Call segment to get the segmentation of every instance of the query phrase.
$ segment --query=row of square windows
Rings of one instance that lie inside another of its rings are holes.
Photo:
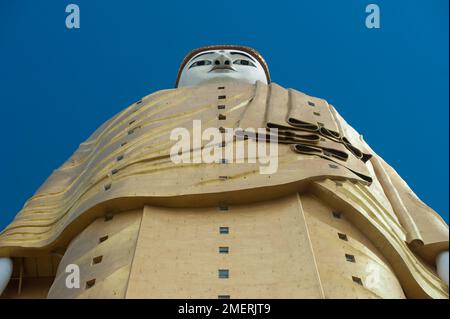
[[[219,233],[222,234],[229,234],[230,230],[231,229],[227,226],[223,226],[219,227]],[[104,217],[105,222],[110,221],[113,219],[113,215],[111,214],[106,214]],[[228,208],[224,209],[223,208],[220,210],[225,210]],[[107,239],[107,236],[106,237]]]
[[[356,259],[354,255],[349,254],[345,254],[345,257],[346,261],[354,263],[356,263]],[[363,286],[363,282],[361,278],[356,276],[352,276],[352,280],[357,284]],[[348,241],[348,238],[346,234],[338,232],[338,238],[344,241]],[[333,211],[332,213],[333,217],[337,219],[341,219],[342,218],[342,214],[339,212],[337,212]],[[338,186],[342,186],[342,184],[338,185]]]
[[[229,234],[230,232],[230,228],[227,226],[220,226],[219,229],[219,233],[222,234]],[[342,233],[338,233],[338,238],[345,241],[348,241],[348,238],[346,234]],[[113,216],[112,214],[108,214],[104,216],[105,221],[109,221],[112,220]],[[228,207],[225,205],[219,207],[220,210],[228,210]],[[338,215],[334,215],[339,217],[336,218],[340,218],[340,214]],[[334,213],[332,214],[336,214],[338,213]]]

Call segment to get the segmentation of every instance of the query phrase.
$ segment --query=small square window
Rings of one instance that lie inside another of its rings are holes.
[[[99,243],[101,243],[107,240],[109,237],[110,236],[106,235],[99,238]]]
[[[219,176],[219,179],[223,181],[228,179],[228,176]]]
[[[354,255],[346,254],[345,255],[346,261],[354,263],[356,262]]]
[[[319,116],[321,115],[320,112],[313,112],[314,115]]]
[[[105,215],[104,220],[107,221],[111,221],[113,218],[113,214],[108,213],[108,214]]]
[[[363,284],[362,279],[358,277],[354,276],[352,276],[352,278],[353,282],[354,282],[362,286]]]
[[[308,101],[308,105],[311,106],[315,106],[315,103],[311,101]]]
[[[334,218],[340,219],[341,218],[341,214],[342,213],[333,211],[332,214]]]
[[[137,121],[135,120],[133,120],[129,122],[129,125],[131,125]]]
[[[126,141],[122,143],[121,144],[120,146],[122,147],[126,145],[128,143]]]
[[[102,262],[103,256],[97,256],[95,257],[94,257],[92,261],[92,265],[98,264]]]
[[[92,279],[86,282],[85,289],[89,289],[93,287],[95,285],[96,279]]]
[[[219,233],[222,234],[229,234],[229,227],[220,227],[219,229]]]
[[[124,156],[123,155],[119,155],[116,159],[118,161],[119,161],[123,160]]]
[[[338,233],[339,240],[340,239],[346,241],[348,241],[348,239],[347,235],[342,233]]]
[[[107,184],[104,186],[104,190],[107,191],[111,189],[111,184],[109,184],[111,183]]]
[[[226,279],[229,278],[229,270],[227,269],[219,269],[218,272],[218,277],[222,279]]]
[[[134,134],[136,130],[142,128],[139,126],[136,127],[128,131],[128,135]]]
[[[224,95],[220,95],[222,96],[218,96],[218,99],[222,100],[220,99],[226,99],[226,96]]]
[[[226,116],[222,114],[219,114],[218,119],[221,120],[226,120]]]
[[[218,87],[219,90],[222,90],[226,88],[223,86]]]
[[[218,105],[218,109],[225,109],[225,105]]]
[[[218,295],[218,299],[230,299],[230,295]]]
[[[218,207],[220,211],[228,211],[229,208],[227,204],[223,203],[219,203],[219,207]]]
[[[219,128],[220,133],[225,133],[226,131],[226,129],[222,127]]]
[[[219,247],[219,253],[224,254],[228,254],[229,252],[229,247],[223,246],[224,247]]]
[[[135,103],[137,104],[141,104],[142,102],[142,100],[140,100]]]
[[[118,169],[113,169],[111,172],[112,175],[115,175],[118,171]]]
[[[329,167],[334,169],[338,169],[339,167],[338,166],[333,164],[329,164]]]

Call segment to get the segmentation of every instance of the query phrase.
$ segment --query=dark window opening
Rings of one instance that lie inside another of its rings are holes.
[[[339,212],[332,212],[333,216],[334,217],[338,219],[342,218],[341,217],[341,213]]]
[[[346,241],[348,241],[348,239],[347,235],[342,233],[338,233],[339,240],[340,239]]]
[[[98,264],[102,262],[103,256],[97,256],[95,257],[94,257],[92,261],[92,265]]]
[[[229,234],[229,227],[220,227],[219,229],[219,233],[222,234]]]
[[[362,286],[363,284],[362,279],[358,277],[354,276],[352,276],[352,278],[353,282],[354,282]]]
[[[224,254],[228,254],[229,252],[229,247],[228,247],[222,246],[224,247],[219,247],[219,253]]]
[[[346,254],[345,255],[346,261],[354,263],[356,262],[354,255]]]
[[[106,235],[99,238],[99,243],[101,243],[107,240],[109,237],[110,236]]]
[[[218,277],[222,279],[226,279],[229,278],[229,270],[227,269],[219,269],[218,272]]]
[[[86,284],[85,289],[89,289],[93,287],[95,285],[96,279],[92,279],[86,282]]]

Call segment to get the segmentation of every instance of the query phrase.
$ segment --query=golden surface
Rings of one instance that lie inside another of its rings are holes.
[[[382,160],[326,101],[294,90],[287,90],[274,83],[250,85],[230,82],[155,92],[125,109],[103,125],[53,174],[27,203],[15,219],[0,235],[0,255],[15,257],[15,272],[18,258],[46,257],[57,252],[65,254],[48,297],[216,297],[221,294],[258,297],[397,298],[410,297],[448,298],[447,287],[435,274],[434,259],[439,252],[448,248],[448,227],[438,214],[421,202],[396,172]],[[174,164],[168,156],[174,142],[168,139],[172,128],[185,127],[191,131],[193,119],[202,120],[202,127],[279,127],[279,166],[276,175],[260,175],[258,164]],[[115,237],[119,244],[104,248],[105,255],[118,255],[117,260],[105,259],[94,287],[75,293],[64,292],[62,267],[70,261],[79,262],[91,272],[92,249],[103,249],[89,246],[103,231],[103,215],[112,213],[125,219],[119,223],[126,230]],[[218,239],[208,229],[225,218],[243,232],[228,240],[243,253],[226,256],[238,276],[202,287],[188,283],[198,277],[200,281],[215,277],[221,256],[211,250]],[[173,294],[158,281],[171,276],[182,276],[183,269],[177,266],[165,267],[172,259],[187,264],[190,275],[166,284],[179,287]],[[236,209],[222,215],[216,208],[224,204]],[[342,256],[344,250],[356,258],[356,262],[347,262]],[[204,261],[200,264],[188,260],[187,251]],[[338,222],[331,217],[334,210],[340,211],[343,217]],[[336,237],[340,232],[347,234],[347,242]],[[352,281],[352,275],[361,278],[362,286]],[[300,281],[310,282],[305,286],[295,286]],[[304,271],[289,273],[290,268]],[[224,104],[226,109],[218,109],[218,104]],[[161,277],[150,276],[157,271]],[[153,269],[147,275],[144,268]],[[153,259],[158,253],[162,260]],[[264,269],[255,268],[260,262]],[[245,246],[242,241],[255,244]],[[275,272],[267,276],[267,269]]]

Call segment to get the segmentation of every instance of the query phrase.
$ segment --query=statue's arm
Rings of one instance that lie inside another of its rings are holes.
[[[372,154],[372,157],[367,164],[372,166],[373,178],[379,182],[396,215],[406,232],[406,240],[413,251],[420,256],[430,264],[435,265],[440,278],[448,284],[449,270],[448,262],[449,240],[449,228],[445,221],[431,208],[421,201],[409,186],[404,179],[365,142],[360,134],[351,126],[343,118],[332,105],[329,106],[339,125],[341,133],[355,146],[365,153]]]
[[[385,192],[391,192],[389,199],[396,214],[407,232],[407,240],[412,250],[430,263],[436,265],[436,269],[440,278],[448,284],[449,272],[448,255],[449,257],[449,228],[441,216],[419,199],[419,198],[400,175],[378,155],[371,150],[373,156],[371,162],[375,169],[375,173]]]

